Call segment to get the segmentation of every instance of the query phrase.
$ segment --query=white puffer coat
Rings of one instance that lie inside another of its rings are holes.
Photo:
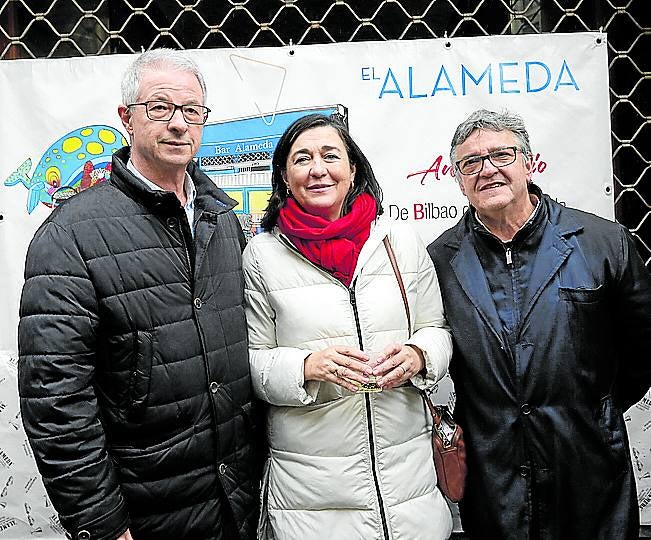
[[[430,387],[445,374],[453,348],[444,317],[438,282],[430,259],[419,237],[407,226],[379,218],[361,252],[350,289],[303,257],[278,230],[253,237],[244,253],[245,286],[252,379],[256,396],[269,403],[267,425],[270,454],[265,470],[259,538],[268,539],[319,539],[443,540],[449,537],[453,522],[447,505],[437,486],[431,447],[431,419],[416,388]],[[339,343],[378,352],[391,342],[416,344],[425,354],[428,377],[415,376],[409,385],[375,394],[353,394],[335,384],[304,380],[304,359],[311,353]],[[409,336],[404,305],[397,281],[382,241],[387,234],[395,253],[409,299],[413,336]]]

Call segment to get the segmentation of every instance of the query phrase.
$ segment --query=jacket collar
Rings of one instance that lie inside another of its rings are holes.
[[[153,190],[148,187],[127,168],[127,164],[130,154],[130,147],[126,146],[114,153],[112,160],[112,171],[110,181],[115,186],[143,204],[153,211],[163,213],[177,213],[182,210],[180,203],[175,195],[169,192]],[[237,202],[228,196],[212,182],[192,160],[186,169],[194,184],[197,192],[195,203],[196,210],[195,222],[203,212],[211,214],[221,214],[235,207]]]
[[[540,198],[547,211],[547,220],[537,225],[545,228],[541,237],[527,290],[521,322],[521,326],[527,318],[541,293],[570,254],[573,248],[568,238],[583,229],[567,212],[563,212],[563,207],[542,192],[538,186],[530,183],[529,190]],[[443,245],[457,252],[449,259],[452,269],[463,290],[497,339],[501,341],[501,324],[485,274],[474,247],[472,229],[473,221],[470,207]]]
[[[360,252],[354,274],[353,275],[353,282],[359,274],[361,269],[364,267],[374,252],[382,243],[384,238],[388,235],[390,230],[391,220],[385,213],[377,218],[371,225],[371,229],[369,237],[362,248]]]
[[[535,184],[529,183],[529,192],[537,196],[541,201],[547,207],[548,221],[554,228],[559,236],[568,237],[582,230],[583,226],[577,222],[567,213],[562,212],[563,206],[558,203],[542,192],[542,190]],[[445,245],[454,249],[459,249],[464,239],[470,232],[474,222],[473,214],[476,210],[471,205],[457,225],[452,228],[452,233],[445,242]]]

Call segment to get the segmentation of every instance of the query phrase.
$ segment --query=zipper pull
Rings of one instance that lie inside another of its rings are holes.
[[[512,252],[511,247],[506,247],[506,262],[508,266],[511,266],[512,264]]]
[[[351,286],[351,288],[349,288],[349,296],[350,302],[352,306],[355,306],[356,302],[356,299],[354,290]]]

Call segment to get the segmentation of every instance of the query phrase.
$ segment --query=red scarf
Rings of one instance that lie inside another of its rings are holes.
[[[377,208],[374,198],[366,193],[362,193],[354,200],[351,211],[347,214],[333,221],[305,212],[293,198],[289,198],[280,212],[277,224],[280,229],[306,258],[318,266],[324,268],[348,287],[350,285],[360,252],[370,233],[371,222],[376,218]]]

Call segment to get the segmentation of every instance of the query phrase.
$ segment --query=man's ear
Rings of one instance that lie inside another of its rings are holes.
[[[133,136],[132,117],[131,112],[129,108],[122,104],[118,106],[118,114],[123,125],[129,136]]]

